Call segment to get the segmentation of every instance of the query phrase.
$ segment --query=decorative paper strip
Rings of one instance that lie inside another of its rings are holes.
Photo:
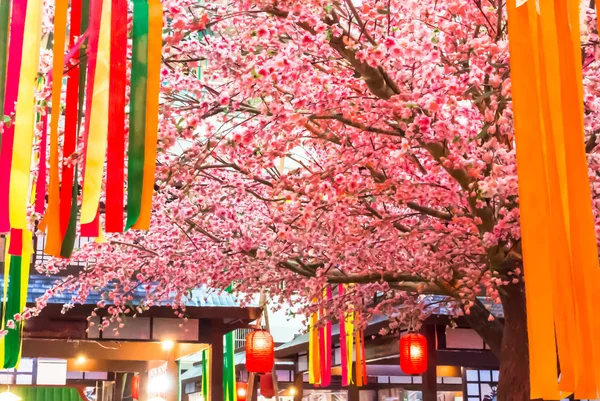
[[[44,214],[47,177],[46,159],[47,157],[47,139],[48,117],[46,110],[41,118],[42,129],[38,165],[38,173],[36,183],[35,212],[41,215]]]
[[[10,6],[10,0],[0,0],[0,113],[2,113],[4,109],[4,99],[6,84],[7,61],[8,53],[9,24]],[[2,116],[0,116],[0,125],[2,122]]]
[[[11,240],[8,249],[8,254],[14,256],[20,256],[22,252],[23,246],[23,230],[13,228],[10,232],[10,236]]]
[[[9,267],[5,267],[4,286],[5,291],[4,296],[5,301],[3,307],[4,314],[2,320],[3,327],[8,329],[8,333],[0,341],[0,345],[3,349],[3,368],[5,369],[17,367],[20,361],[22,342],[22,324],[14,320],[15,315],[22,313],[26,304],[28,282],[30,266],[30,259],[32,251],[32,240],[31,233],[27,231],[23,233],[23,241],[20,256],[10,256]],[[12,329],[9,325],[9,320],[11,323]]]
[[[320,381],[316,384],[320,387],[326,386],[326,377],[327,373],[326,362],[327,359],[326,354],[326,346],[325,327],[321,324],[317,330],[318,336],[318,353],[319,357],[318,361],[320,374]],[[319,313],[319,320],[323,320],[323,309],[321,309]]]
[[[97,54],[93,90],[92,106],[90,113],[90,122],[86,145],[84,183],[80,222],[84,224],[92,222],[97,215],[101,190],[107,139],[110,72],[110,44],[111,14],[112,6],[111,1],[106,1],[102,8],[100,31]]]
[[[161,64],[162,44],[163,10],[160,0],[148,0],[149,14],[148,47],[148,65],[147,86],[146,103],[145,142],[143,176],[143,182],[140,214],[138,220],[132,227],[136,229],[144,230],[148,230],[150,226],[150,220],[152,208],[152,200],[154,189],[154,181],[156,165],[156,150],[158,134],[159,99],[161,82],[160,73]]]
[[[81,23],[81,0],[73,0],[71,5],[69,39],[69,45],[72,51],[66,56],[65,63],[69,65],[66,95],[65,117],[62,172],[60,194],[60,221],[61,235],[64,239],[71,219],[72,205],[72,197],[74,181],[74,163],[64,163],[71,157],[77,148],[78,137],[79,97],[79,77],[80,73],[78,64],[72,65],[70,60],[79,58],[79,48],[75,43],[75,38],[80,35]],[[83,36],[77,41],[82,43],[85,38]]]
[[[83,149],[84,158],[82,170],[82,175],[85,177],[87,153],[87,149],[91,127],[91,114],[93,101],[97,59],[98,54],[102,14],[102,0],[91,0],[89,8],[90,12],[87,56],[87,72],[85,102],[85,120],[84,143],[84,151]],[[94,217],[92,221],[87,222],[81,221],[81,236],[88,237],[93,237],[99,234],[99,219]],[[94,216],[98,216],[99,212],[98,203],[95,206]],[[84,188],[85,186],[85,178],[84,179]]]
[[[11,227],[22,229],[27,228],[27,205],[31,167],[35,115],[34,110],[35,101],[34,99],[40,55],[41,29],[42,0],[29,0],[27,8],[27,13],[25,21],[25,33],[23,43],[22,63],[20,72],[18,98],[16,108],[14,141],[13,148],[17,150],[13,152],[10,176],[9,214]]]
[[[233,332],[230,332],[225,335],[225,348],[224,352],[223,377],[224,401],[236,401],[237,398],[236,389],[235,363],[234,358],[234,341]],[[226,288],[227,293],[232,293],[232,287],[231,285]]]
[[[55,8],[55,17],[54,26],[55,32],[53,54],[53,66],[55,78],[52,84],[52,110],[50,126],[50,175],[48,209],[46,214],[48,221],[48,229],[45,250],[46,253],[53,256],[59,256],[62,239],[62,234],[60,228],[60,193],[58,147],[58,135],[59,121],[61,113],[60,102],[63,70],[67,20],[68,4],[68,0],[57,0]]]
[[[324,378],[322,381],[324,387],[331,385],[332,355],[332,323],[331,319],[328,319],[325,328],[325,361],[325,365],[326,369]],[[325,293],[326,298],[329,303],[332,299],[332,292],[331,287],[327,287]]]
[[[348,365],[347,344],[346,321],[346,313],[342,312],[339,318],[339,331],[340,333],[339,338],[340,346],[341,362],[342,384],[345,387],[349,385],[348,376]],[[345,288],[343,284],[339,284],[338,287],[338,294],[340,298],[343,298],[345,294]]]
[[[211,377],[210,371],[211,372],[210,366],[212,357],[212,353],[210,347],[202,351],[202,392],[204,400],[209,400],[211,393],[211,382],[210,375]]]
[[[141,211],[145,154],[146,118],[146,107],[148,72],[148,45],[149,13],[147,0],[134,0],[133,25],[132,69],[131,78],[129,148],[128,157],[127,217],[126,229],[130,228],[138,221]]]
[[[348,354],[347,357],[347,367],[349,378],[348,377],[349,384],[354,384],[353,368],[354,352],[353,343],[355,326],[354,323],[354,313],[349,313],[346,318],[345,325],[346,325],[345,329],[347,341],[347,346],[346,346]]]
[[[123,215],[124,209],[124,174],[125,118],[126,70],[127,38],[127,0],[113,0],[113,5],[111,32],[111,48],[110,93],[108,131],[107,166],[106,193],[105,228],[107,232],[122,232],[124,227]]]
[[[4,278],[9,277],[10,273],[10,264],[11,256],[9,255],[10,239],[10,235],[6,233],[5,238],[4,249],[5,247],[4,256],[3,282],[3,289],[1,303],[1,309],[2,313],[0,317],[0,331],[6,330],[6,319],[4,318],[6,315],[6,302],[3,301],[7,299],[8,287],[8,280]],[[0,364],[4,364],[5,344],[5,337],[0,337]]]
[[[309,322],[309,350],[308,354],[309,360],[309,383],[317,385],[320,385],[321,381],[320,368],[319,343],[318,330],[316,327],[318,317],[316,312],[310,315]]]
[[[360,330],[361,352],[361,373],[362,377],[363,385],[367,385],[368,383],[368,379],[366,365],[365,343],[364,336],[364,330]]]
[[[4,130],[2,137],[2,146],[0,160],[0,232],[7,232],[10,230],[9,207],[9,200],[10,172],[11,168],[14,136],[14,119],[9,127]],[[11,13],[10,41],[7,76],[15,77],[19,77],[21,67],[23,44],[23,38],[27,5],[27,0],[14,0]],[[6,80],[6,90],[4,108],[4,115],[14,118],[15,105],[17,100],[19,87],[19,79]]]
[[[531,399],[561,399],[567,396],[559,391],[575,392],[575,398],[596,398],[600,382],[600,366],[597,362],[600,352],[600,324],[593,315],[594,301],[598,295],[598,262],[583,136],[583,98],[579,33],[579,0],[556,0],[552,2],[539,2],[539,12],[534,1],[527,1],[525,6],[519,7],[508,1],[509,41],[519,183],[519,191],[527,305],[530,363]],[[557,384],[556,348],[561,369],[561,384]]]
[[[586,155],[584,145],[584,132],[583,87],[579,19],[579,2],[562,0],[555,2],[555,9],[558,44],[558,57],[560,68],[560,80],[556,82],[548,76],[548,82],[555,85],[560,84],[562,96],[563,128],[562,132],[565,146],[565,165],[559,172],[566,173],[567,185],[563,190],[568,199],[568,216],[570,220],[570,230],[572,266],[571,272],[575,272],[574,279],[574,292],[578,310],[581,314],[580,333],[581,346],[585,351],[581,359],[583,371],[578,375],[574,398],[583,399],[596,397],[600,388],[600,326],[595,313],[597,296],[600,296],[600,290],[596,284],[600,278],[600,273],[594,221]],[[555,279],[561,280],[562,274]],[[551,112],[561,112],[555,109]],[[587,327],[587,333],[582,333]],[[563,329],[569,330],[570,326]]]

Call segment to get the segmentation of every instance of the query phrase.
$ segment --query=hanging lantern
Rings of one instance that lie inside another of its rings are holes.
[[[236,387],[237,401],[246,401],[247,395],[247,391],[248,387],[247,383],[243,382],[236,382]]]
[[[270,372],[260,376],[260,394],[265,398],[271,398],[275,396],[274,386],[272,373]]]
[[[131,384],[132,398],[136,400],[139,400],[139,394],[140,376],[136,375],[132,377]]]
[[[424,335],[416,333],[410,333],[401,337],[399,349],[401,370],[406,374],[413,375],[423,374],[427,368],[427,341]]]
[[[272,371],[274,364],[274,344],[273,339],[270,333],[264,330],[257,330],[250,333],[246,338],[246,368],[248,372],[257,373],[266,373]]]

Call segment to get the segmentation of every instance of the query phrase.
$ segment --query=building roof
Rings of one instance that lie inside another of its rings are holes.
[[[225,292],[211,289],[204,287],[192,290],[191,297],[186,299],[185,305],[189,307],[242,307],[241,302],[234,296]],[[56,277],[40,275],[31,275],[28,288],[27,303],[35,303],[36,299],[45,294],[47,290],[53,286],[57,279]],[[49,303],[56,304],[63,304],[72,302],[73,292],[65,292],[61,294],[57,294],[51,298]],[[133,303],[138,303],[144,300],[146,292],[143,288],[137,288],[134,293]],[[101,299],[100,293],[90,293],[87,298],[85,304],[91,305],[98,303]],[[253,307],[258,306],[253,304],[245,306]],[[0,276],[0,284],[4,279]]]
[[[308,334],[303,334],[297,336],[292,340],[275,348],[275,356],[281,358],[287,357],[300,352],[305,352],[309,341]],[[434,315],[442,316],[451,314],[449,308],[443,307],[444,301],[449,297],[435,295],[424,297],[424,302],[429,305],[436,305],[431,307]],[[389,320],[388,316],[379,315],[371,318],[365,330],[365,337],[377,334],[381,328],[387,327]],[[495,316],[499,318],[503,317],[503,311],[501,306],[483,298],[479,298],[485,306]],[[332,324],[332,341],[336,342],[339,338],[340,331],[339,324]]]

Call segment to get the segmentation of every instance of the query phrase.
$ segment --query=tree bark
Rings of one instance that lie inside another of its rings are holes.
[[[504,330],[501,343],[500,362],[500,371],[498,387],[498,401],[530,401],[529,372],[529,363],[527,321],[524,284],[520,282],[516,284],[511,284],[502,288],[500,292],[504,313]]]

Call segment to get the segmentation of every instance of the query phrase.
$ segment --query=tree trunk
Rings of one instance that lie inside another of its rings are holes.
[[[498,387],[498,401],[530,401],[529,366],[527,320],[524,284],[521,282],[517,284],[511,284],[502,288],[500,293],[504,312],[504,330],[501,343],[500,362],[500,373]]]

